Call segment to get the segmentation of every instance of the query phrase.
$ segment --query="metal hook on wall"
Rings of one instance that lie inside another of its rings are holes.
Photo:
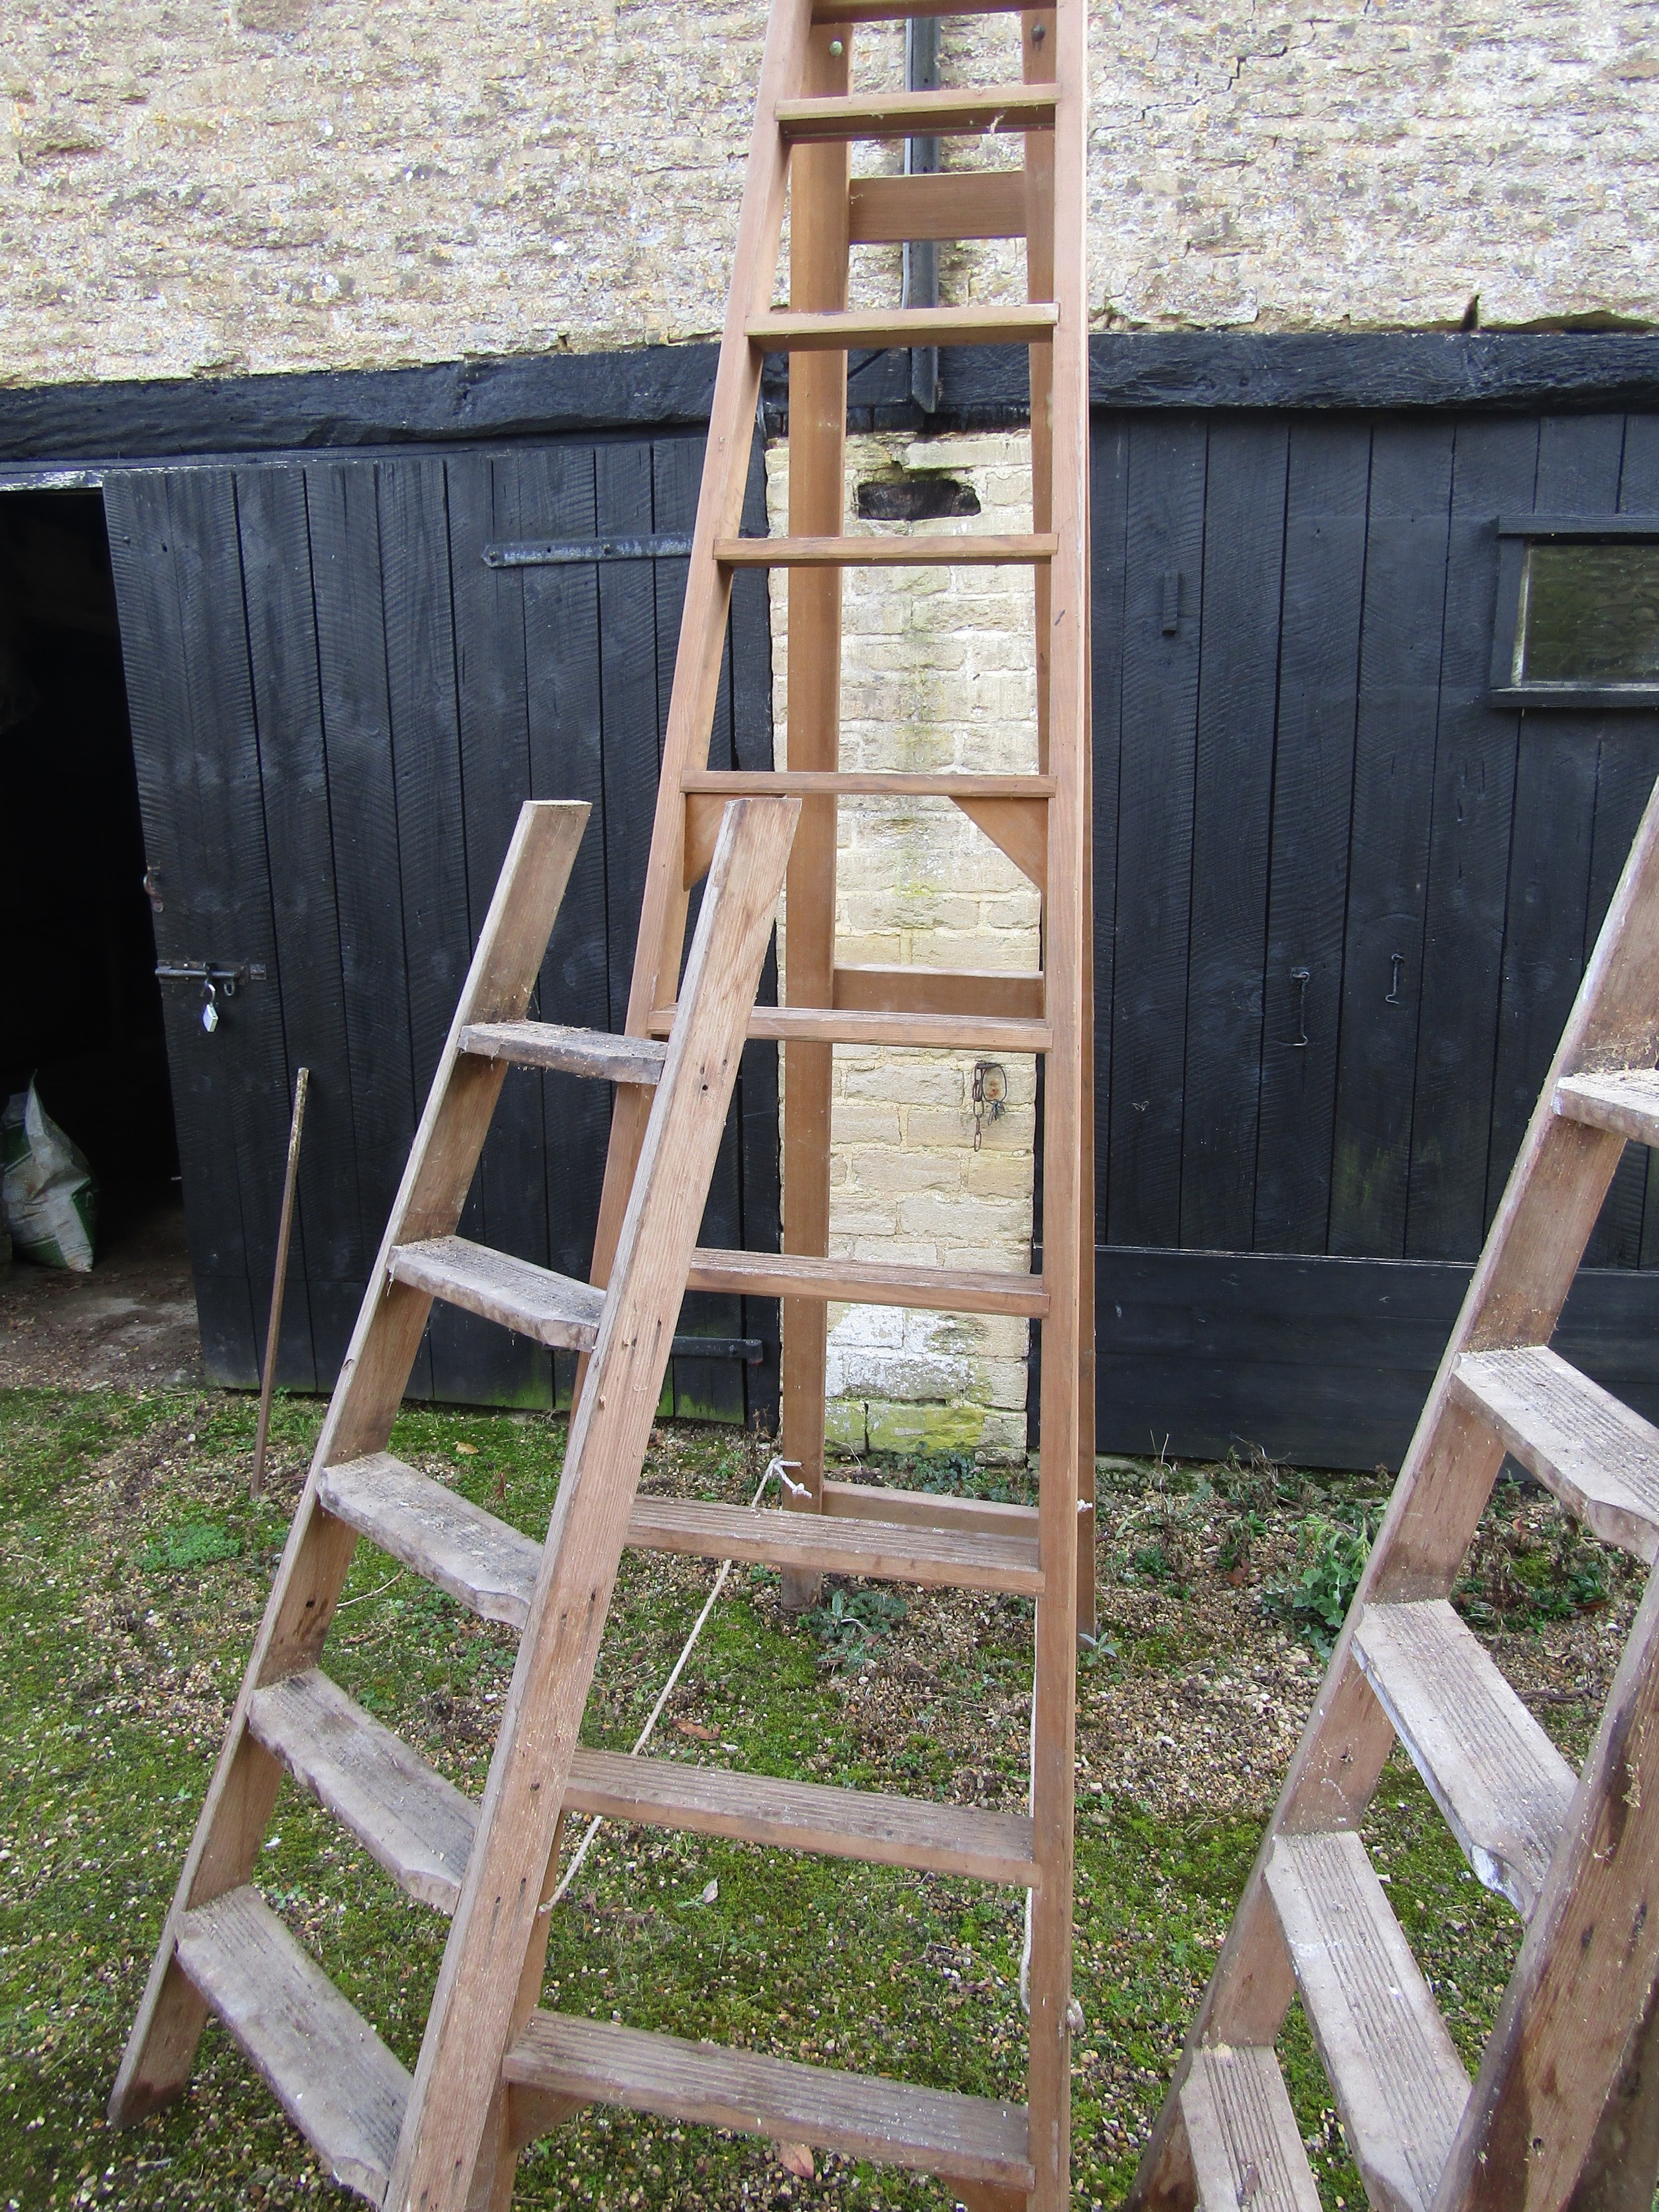
[[[1298,1011],[1297,1017],[1298,1036],[1291,1042],[1291,1049],[1303,1049],[1308,1047],[1310,1041],[1306,1030],[1306,997],[1311,974],[1311,969],[1304,967],[1291,970],[1291,980],[1299,985]]]

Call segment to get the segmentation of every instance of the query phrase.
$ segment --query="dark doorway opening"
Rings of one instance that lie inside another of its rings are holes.
[[[134,758],[102,497],[95,493],[15,493],[0,497],[0,787],[5,794],[0,842],[0,1097],[22,1091],[33,1076],[45,1109],[88,1157],[100,1186],[97,1261],[150,1245],[181,1253],[183,1230],[179,1167]]]

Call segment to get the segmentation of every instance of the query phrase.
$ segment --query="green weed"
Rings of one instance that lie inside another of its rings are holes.
[[[874,1664],[876,1645],[908,1617],[908,1607],[901,1597],[882,1589],[867,1588],[851,1592],[838,1588],[832,1590],[825,1602],[805,1613],[802,1624],[823,1648],[818,1663],[821,1667],[856,1671]]]
[[[203,1522],[186,1524],[161,1537],[145,1551],[141,1559],[145,1567],[176,1570],[192,1569],[237,1557],[241,1545],[221,1525]]]
[[[1292,1572],[1268,1584],[1261,1595],[1264,1612],[1290,1626],[1323,1658],[1328,1658],[1363,1573],[1376,1528],[1370,1510],[1358,1504],[1337,1504],[1330,1516],[1313,1512],[1298,1524]]]

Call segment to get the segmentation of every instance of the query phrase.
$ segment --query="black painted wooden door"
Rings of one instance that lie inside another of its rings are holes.
[[[1097,913],[1099,1422],[1102,1449],[1212,1453],[1255,1447],[1314,1465],[1398,1464],[1659,766],[1659,714],[1502,709],[1488,703],[1500,514],[1659,513],[1659,418],[1141,413],[1096,417],[1093,474]],[[1659,1413],[1659,1179],[1634,1150],[1626,1157],[1564,1323],[1562,1348],[1649,1413]]]
[[[331,1387],[520,804],[526,796],[587,799],[594,809],[538,989],[546,1018],[618,1029],[623,1020],[686,567],[683,560],[495,570],[481,556],[490,540],[689,531],[702,465],[701,439],[668,436],[380,459],[322,459],[112,474],[105,487],[161,962],[262,966],[204,1031],[199,988],[163,985],[187,1217],[209,1372],[226,1383],[255,1382],[266,1318],[294,1069],[313,1070],[279,1376],[291,1387]],[[461,1225],[463,1234],[579,1276],[588,1269],[611,1106],[608,1085],[513,1071]],[[775,1048],[749,1048],[702,1232],[708,1243],[776,1246],[778,1221]],[[550,1354],[475,1317],[438,1308],[410,1389],[446,1401],[550,1404],[558,1382]],[[672,1382],[678,1411],[734,1418],[775,1394],[776,1306],[709,1296],[688,1300],[681,1333],[764,1344],[763,1364],[677,1357]],[[721,686],[716,763],[771,764],[765,583],[753,577],[735,588],[736,677]],[[757,455],[748,520],[764,528]]]

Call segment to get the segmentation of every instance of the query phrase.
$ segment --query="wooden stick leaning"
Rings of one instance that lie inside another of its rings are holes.
[[[262,1495],[264,1466],[267,1446],[294,1211],[297,1189],[297,1176],[310,1071],[301,1066],[297,1073],[278,1230],[271,1300],[261,1385],[257,1431],[249,1481],[249,1496],[257,1498]]]

